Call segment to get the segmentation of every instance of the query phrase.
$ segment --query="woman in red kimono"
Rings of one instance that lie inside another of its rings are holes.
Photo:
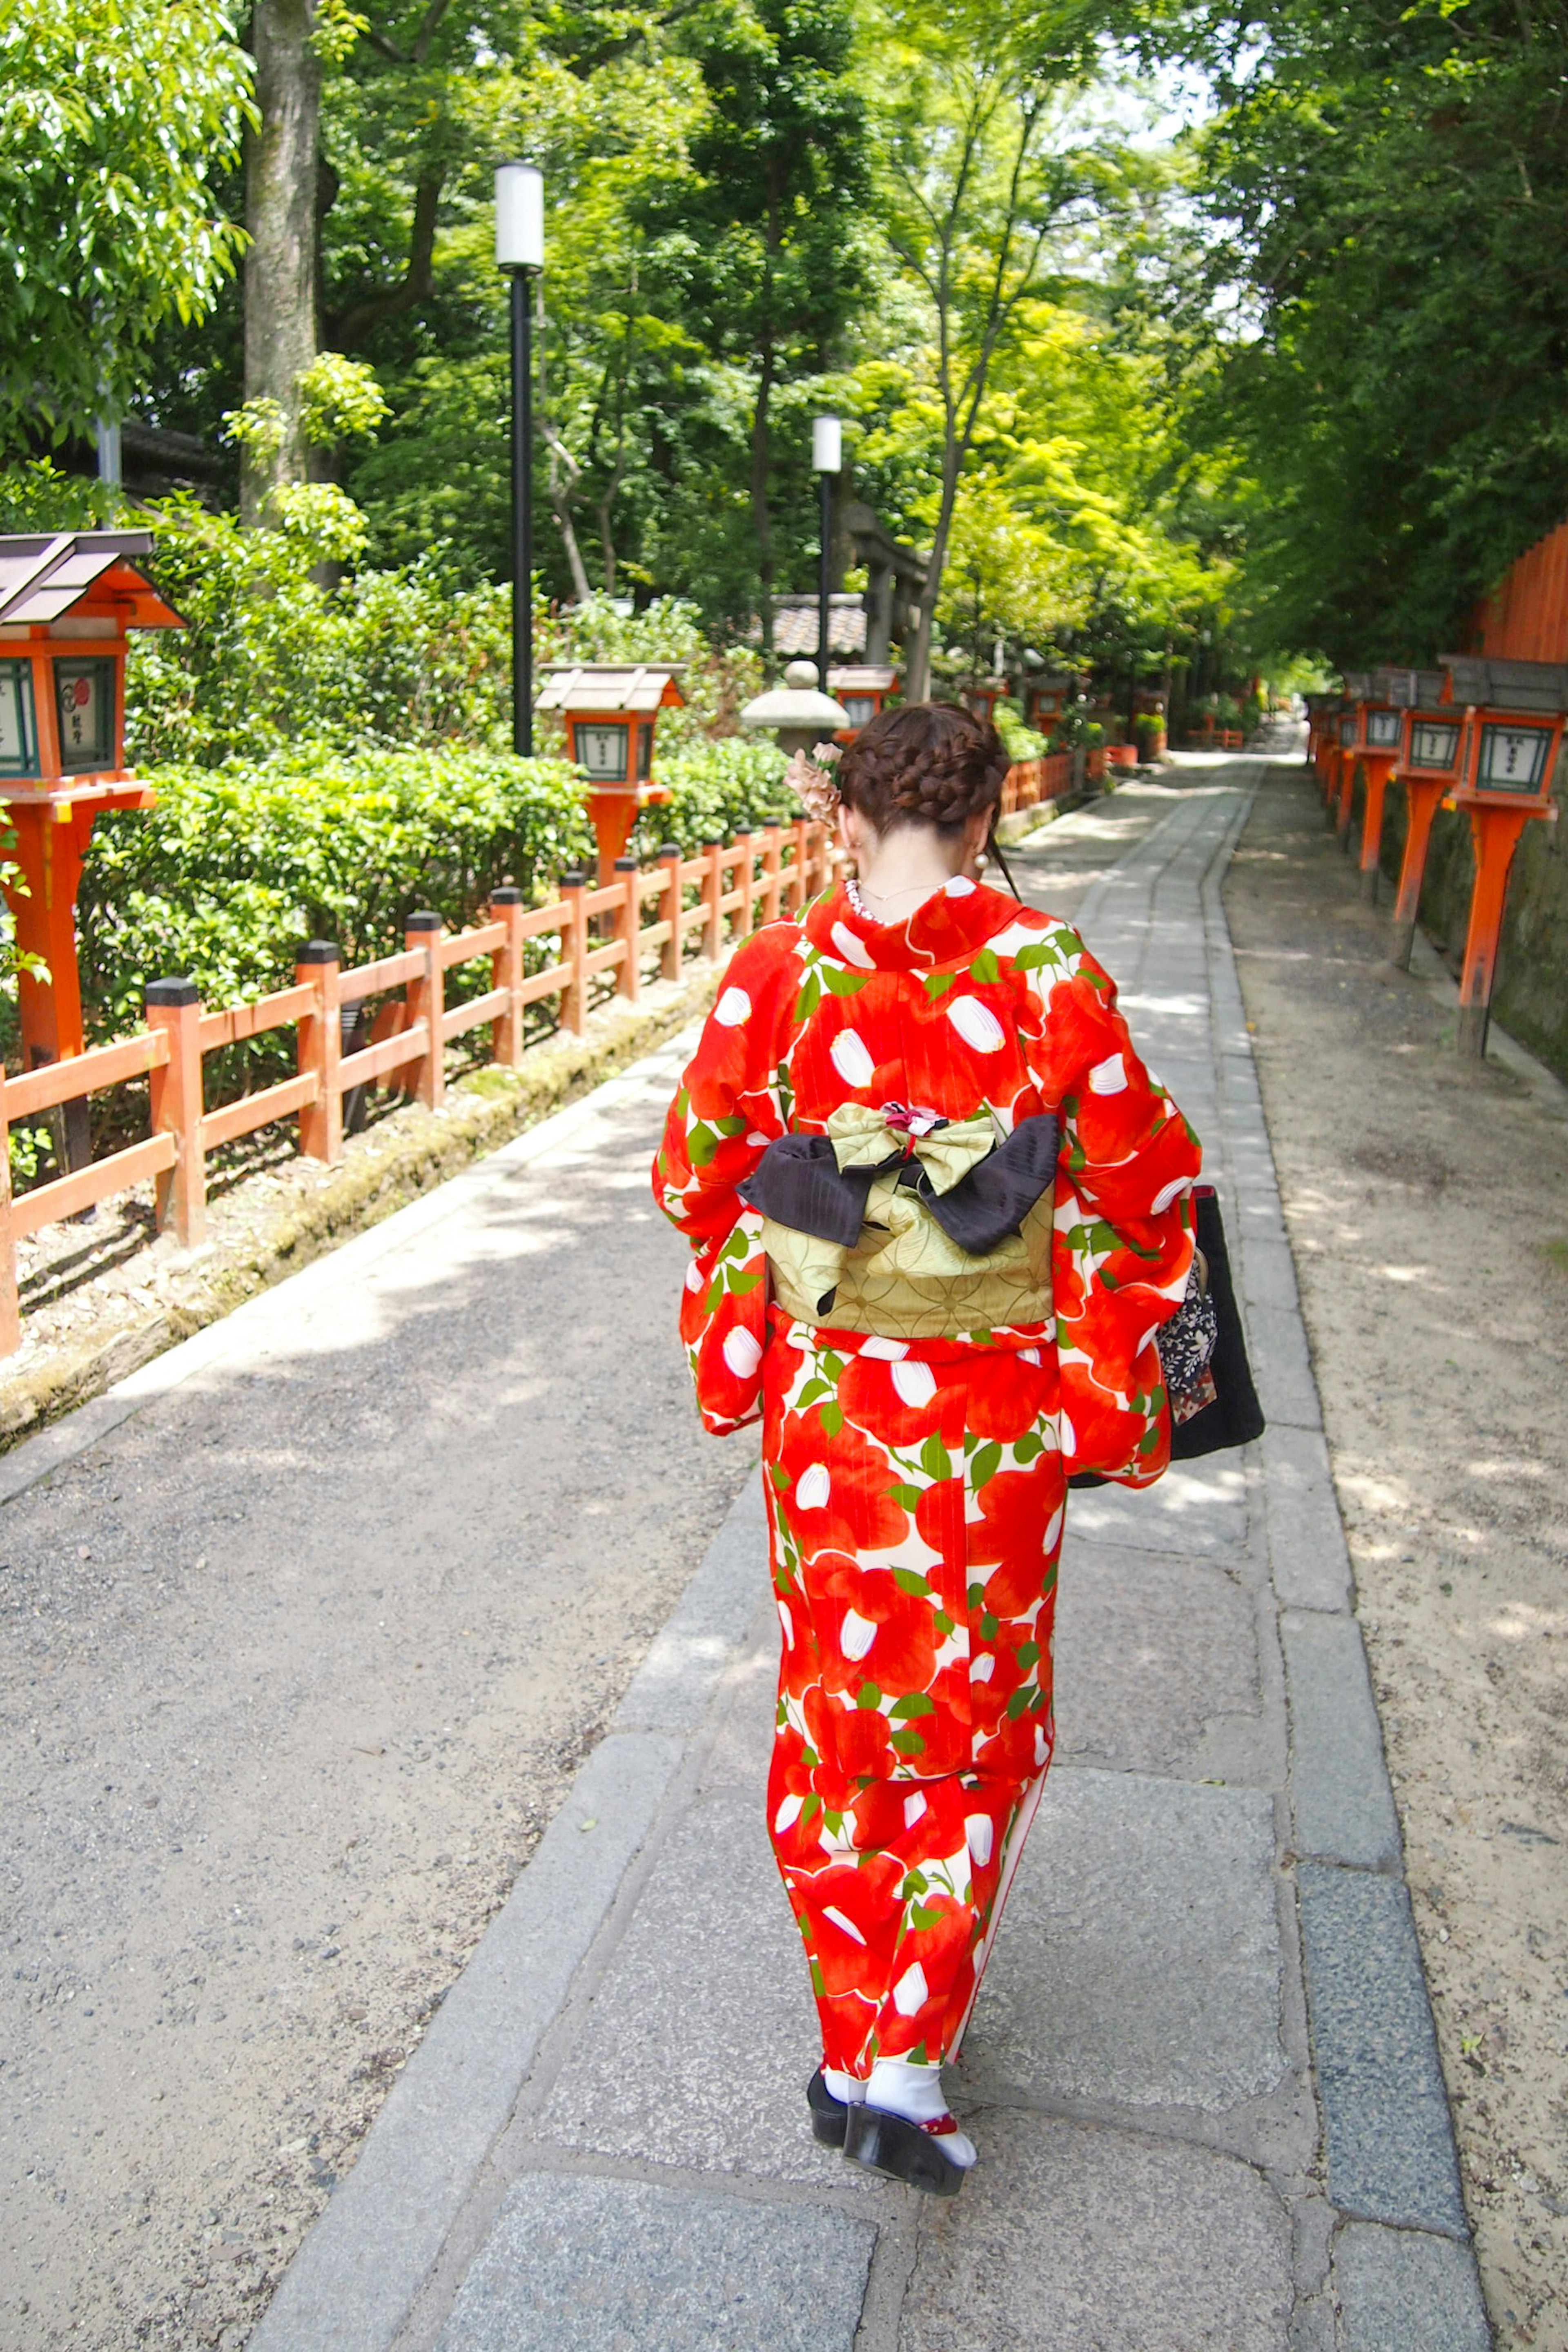
[[[721,1434],[759,1420],[783,1660],[767,1807],[777,1861],[806,1947],[824,2050],[807,2095],[817,2136],[863,2163],[936,2193],[954,2194],[975,2152],[946,2110],[939,2068],[957,2049],[1052,1752],[1052,1616],[1068,1475],[1088,1471],[1139,1486],[1158,1478],[1169,1456],[1169,1419],[1154,1334],[1184,1301],[1193,1254],[1189,1194],[1201,1160],[1194,1133],[1134,1053],[1110,981],[1069,927],[977,883],[1007,762],[993,728],[951,705],[919,705],[879,715],[843,755],[836,781],[807,766],[795,778],[815,814],[830,802],[857,875],[740,946],[671,1111],[655,1171],[656,1196],[693,1245],[680,1319],[705,1426]]]

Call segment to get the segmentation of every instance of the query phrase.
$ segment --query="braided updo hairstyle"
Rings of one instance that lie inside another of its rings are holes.
[[[843,803],[861,814],[880,836],[909,824],[927,824],[951,838],[973,816],[996,807],[1010,761],[992,724],[956,704],[926,702],[882,711],[869,721],[842,755],[834,777]]]

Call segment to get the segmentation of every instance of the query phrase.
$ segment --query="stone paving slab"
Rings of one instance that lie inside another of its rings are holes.
[[[1252,1597],[1236,1577],[1216,1562],[1106,1546],[1076,1538],[1069,1526],[1059,1577],[1055,1658],[1058,1760],[1202,1779],[1215,1776],[1210,1749],[1221,1743],[1230,1769],[1216,1777],[1276,1785],[1283,1761],[1265,1725]],[[1252,1769],[1236,1769],[1245,1755]]]
[[[898,2352],[1284,2352],[1292,2293],[1290,2229],[1285,2207],[1251,2166],[1176,2143],[994,2108],[983,2116],[984,2155],[959,2201],[923,2221],[918,2261],[906,2300]]]
[[[441,2352],[851,2352],[861,2312],[876,2231],[872,2225],[831,2210],[750,2202],[628,2180],[538,2175],[522,2179],[509,2191],[489,2240],[461,2288],[439,2343]]]
[[[820,2054],[801,1945],[769,1845],[758,1788],[700,1795],[677,1821],[536,2128],[540,2140],[568,2149],[695,2170],[739,2172],[841,2189],[872,2185],[811,2138],[803,2091]]]
[[[1249,1508],[1247,1475],[1234,1455],[1218,1454],[1190,1464],[1173,1465],[1154,1487],[1139,1493],[1110,1486],[1074,1491],[1069,1505],[1069,1527],[1074,1536],[1094,1543],[1198,1558],[1238,1554],[1247,1543]]]
[[[1307,1986],[1331,2200],[1342,2210],[1360,2218],[1464,2237],[1467,2230],[1447,2099],[1407,1891],[1402,1879],[1308,1863],[1298,1874]]]
[[[1470,2252],[1449,2238],[1352,2222],[1339,2231],[1334,2246],[1333,2284],[1341,2315],[1341,2352],[1489,2352],[1492,2340]]]
[[[1265,1793],[1072,1768],[1048,1777],[963,2050],[963,2084],[973,2098],[1092,2098],[1127,2110],[1184,2107],[1214,2115],[1275,2090],[1288,2068],[1280,2037],[1281,1955],[1275,1889],[1273,1804]]]
[[[1292,1721],[1290,1787],[1298,1851],[1304,1854],[1373,1867],[1395,1868],[1402,1860],[1402,1844],[1360,1628],[1350,1614],[1286,1610],[1279,1621]]]

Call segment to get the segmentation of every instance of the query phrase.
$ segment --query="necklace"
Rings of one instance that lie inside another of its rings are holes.
[[[941,884],[920,884],[898,891],[879,892],[876,894],[882,904],[892,904],[918,893],[922,900],[937,894],[944,886]],[[879,919],[871,914],[859,886],[853,877],[846,877],[845,886],[847,895],[855,912],[867,921],[876,923]]]

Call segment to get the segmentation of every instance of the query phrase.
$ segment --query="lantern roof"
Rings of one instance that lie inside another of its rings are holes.
[[[1385,667],[1378,667],[1372,675],[1374,695],[1388,703],[1401,709],[1432,708],[1441,699],[1446,681],[1443,671]]]
[[[686,666],[684,662],[651,664],[549,664],[548,681],[537,698],[538,709],[574,709],[602,713],[615,712],[652,713],[664,707],[680,707],[684,701],[678,682]]]
[[[1456,655],[1439,656],[1444,670],[1449,674],[1453,703],[1467,706],[1483,706],[1500,710],[1557,716],[1568,710],[1568,665],[1502,659],[1496,657]]]
[[[181,619],[131,558],[150,554],[155,541],[145,530],[0,535],[0,625],[49,625],[79,606],[89,605],[97,614],[117,618],[127,626],[182,626]]]
[[[1373,692],[1372,673],[1345,671],[1342,675],[1344,696],[1350,699],[1359,701],[1370,698]]]
[[[830,668],[828,682],[830,694],[847,693],[857,695],[891,691],[900,673],[891,667],[868,665],[864,666]]]

